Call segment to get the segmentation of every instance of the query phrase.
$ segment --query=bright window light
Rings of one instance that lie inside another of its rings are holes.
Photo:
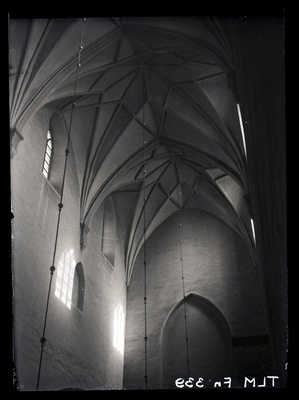
[[[64,252],[59,262],[58,267],[57,274],[55,291],[55,295],[71,310],[72,299],[72,295],[74,276],[75,269],[76,263],[74,259],[73,248],[69,252]]]
[[[52,138],[50,130],[48,130],[47,135],[47,139],[45,152],[44,156],[43,167],[42,171],[44,176],[47,178],[48,178],[49,174],[50,166],[52,151]]]
[[[254,242],[255,244],[256,242],[255,231],[254,222],[252,218],[251,221],[251,225],[252,231]]]
[[[122,305],[118,305],[115,311],[114,316],[114,327],[113,344],[114,348],[115,348],[122,354],[124,354],[124,343],[125,323],[125,318]]]
[[[237,102],[237,108],[238,112],[239,120],[241,131],[243,143],[244,150],[246,158],[247,158],[247,154],[246,143],[244,130],[242,118],[240,106]]]

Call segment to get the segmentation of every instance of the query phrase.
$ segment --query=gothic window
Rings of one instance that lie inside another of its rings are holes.
[[[48,130],[47,134],[47,138],[45,151],[44,155],[43,166],[42,171],[44,176],[48,179],[49,175],[51,162],[52,150],[52,138],[50,130]]]

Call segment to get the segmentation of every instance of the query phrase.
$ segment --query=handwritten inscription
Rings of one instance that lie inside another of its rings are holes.
[[[274,387],[277,382],[278,376],[265,376],[259,379],[255,378],[244,377],[242,384],[244,388],[255,387],[260,387],[258,388],[267,387]],[[175,386],[179,388],[204,388],[207,383],[204,378],[200,377],[196,379],[192,377],[186,380],[182,378],[175,379]],[[211,380],[209,380],[209,386],[213,385],[212,386],[216,388],[229,388],[233,387],[232,377],[225,377],[221,380],[218,380],[211,383]]]

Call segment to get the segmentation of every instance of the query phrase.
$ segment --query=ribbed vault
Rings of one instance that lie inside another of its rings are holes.
[[[209,18],[156,18],[96,18],[86,20],[81,64],[76,82],[76,105],[73,115],[71,141],[81,195],[80,223],[88,226],[96,211],[107,196],[112,196],[117,211],[118,227],[124,238],[127,280],[129,282],[136,257],[142,245],[144,210],[143,192],[146,185],[146,233],[147,237],[167,218],[181,207],[199,208],[216,216],[242,237],[251,251],[253,245],[250,223],[250,211],[246,202],[247,186],[245,157],[234,91],[230,79],[233,67],[226,41],[216,20]],[[42,108],[47,108],[60,115],[66,127],[70,127],[71,109],[73,101],[78,47],[83,20],[17,20],[11,22],[17,35],[10,36],[10,86],[11,126],[20,131],[30,116]],[[145,160],[147,173],[144,180],[143,167]]]

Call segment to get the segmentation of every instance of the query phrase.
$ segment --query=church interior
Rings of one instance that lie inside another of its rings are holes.
[[[13,330],[13,355],[16,389],[22,391],[179,389],[183,388],[265,386],[285,387],[287,380],[288,348],[287,292],[285,83],[284,78],[284,26],[282,17],[208,16],[53,18],[10,18],[8,26],[9,52],[9,96],[12,230]]]

